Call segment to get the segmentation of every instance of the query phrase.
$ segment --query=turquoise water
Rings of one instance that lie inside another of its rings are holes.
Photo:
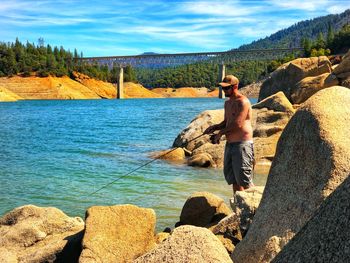
[[[220,196],[227,201],[231,194],[231,188],[225,183],[220,169],[206,169],[170,164],[164,161],[158,160],[125,177],[94,195],[90,194],[106,184],[149,161],[148,154],[151,152],[170,148],[177,134],[190,123],[195,116],[206,109],[218,109],[223,107],[223,100],[212,98],[203,99],[140,99],[124,100],[22,101],[11,103],[0,103],[0,215],[22,205],[33,204],[40,206],[53,206],[63,210],[67,215],[83,217],[88,206],[97,205],[134,204],[142,207],[153,208],[157,215],[157,229],[161,230],[167,226],[172,227],[178,221],[181,209],[187,197],[195,191],[208,191]]]

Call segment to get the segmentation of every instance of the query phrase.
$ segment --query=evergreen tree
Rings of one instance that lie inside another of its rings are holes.
[[[327,34],[327,37],[326,44],[328,48],[330,46],[334,39],[334,32],[333,28],[331,24],[329,24],[329,26]]]
[[[326,47],[326,43],[324,39],[323,33],[321,31],[318,35],[317,40],[316,38],[315,48],[318,49],[324,48]]]
[[[127,82],[134,82],[138,81],[136,79],[136,75],[134,69],[129,65],[127,65],[124,70],[124,81]]]

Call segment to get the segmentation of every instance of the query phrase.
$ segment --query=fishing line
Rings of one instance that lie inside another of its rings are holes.
[[[125,177],[140,169],[153,162],[170,153],[181,147],[177,147],[173,149],[161,155],[160,155],[153,159],[136,168],[125,174],[112,181],[101,187],[97,190],[91,193],[90,195],[94,195],[95,194],[101,190],[107,187]],[[187,142],[188,143],[189,143],[205,135],[204,133],[194,138]]]

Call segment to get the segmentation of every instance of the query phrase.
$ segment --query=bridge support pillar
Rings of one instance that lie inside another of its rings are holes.
[[[123,99],[124,97],[123,75],[123,68],[121,67],[119,72],[119,76],[117,84],[117,99]]]
[[[224,79],[225,75],[225,66],[224,64],[220,64],[219,67],[219,71],[218,82],[220,82]],[[225,94],[224,96],[221,85],[219,88],[219,93],[218,98],[223,99],[221,98],[225,98]]]

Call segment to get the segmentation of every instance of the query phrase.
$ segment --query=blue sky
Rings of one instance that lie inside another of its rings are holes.
[[[55,46],[62,46],[66,49],[82,51],[85,57],[92,56],[125,55],[135,55],[145,52],[168,53],[223,51],[240,46],[269,35],[281,29],[286,28],[300,21],[330,14],[341,13],[350,7],[350,1],[318,0],[291,0],[287,1],[277,0],[255,1],[171,1],[159,0],[137,1],[129,0],[101,1],[91,0],[87,1],[49,0],[34,1],[30,0],[0,0],[0,42],[14,42],[17,36],[22,43],[28,41],[37,44],[39,36],[45,39],[45,44]]]

